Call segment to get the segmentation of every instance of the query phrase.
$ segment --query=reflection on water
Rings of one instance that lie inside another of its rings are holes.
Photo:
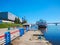
[[[45,29],[41,29],[41,30],[44,34],[45,38],[49,41],[54,45],[60,45],[60,26],[59,25],[57,26],[54,25],[54,26],[51,25],[49,26]]]

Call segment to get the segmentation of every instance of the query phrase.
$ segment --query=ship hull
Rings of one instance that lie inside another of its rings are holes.
[[[42,28],[46,28],[48,26],[44,25],[40,25],[39,24],[38,29]]]

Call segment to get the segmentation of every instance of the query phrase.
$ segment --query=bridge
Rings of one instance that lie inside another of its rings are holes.
[[[55,22],[53,23],[46,23],[49,24],[53,24],[57,25],[60,24],[60,22]]]

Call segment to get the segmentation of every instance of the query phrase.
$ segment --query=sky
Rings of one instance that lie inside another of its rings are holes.
[[[48,22],[60,22],[60,0],[0,0],[0,12],[7,12],[7,11],[12,13],[21,18],[25,16],[25,17],[29,24],[30,23],[34,23],[39,20],[42,19],[47,21]]]

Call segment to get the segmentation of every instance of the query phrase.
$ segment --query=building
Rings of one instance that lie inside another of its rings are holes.
[[[0,12],[0,20],[2,20],[13,21],[15,20],[15,15],[9,12]]]
[[[17,16],[9,12],[0,12],[0,22],[9,22],[13,23],[15,20],[15,18],[19,18]],[[21,19],[20,18],[20,20],[21,20]]]

